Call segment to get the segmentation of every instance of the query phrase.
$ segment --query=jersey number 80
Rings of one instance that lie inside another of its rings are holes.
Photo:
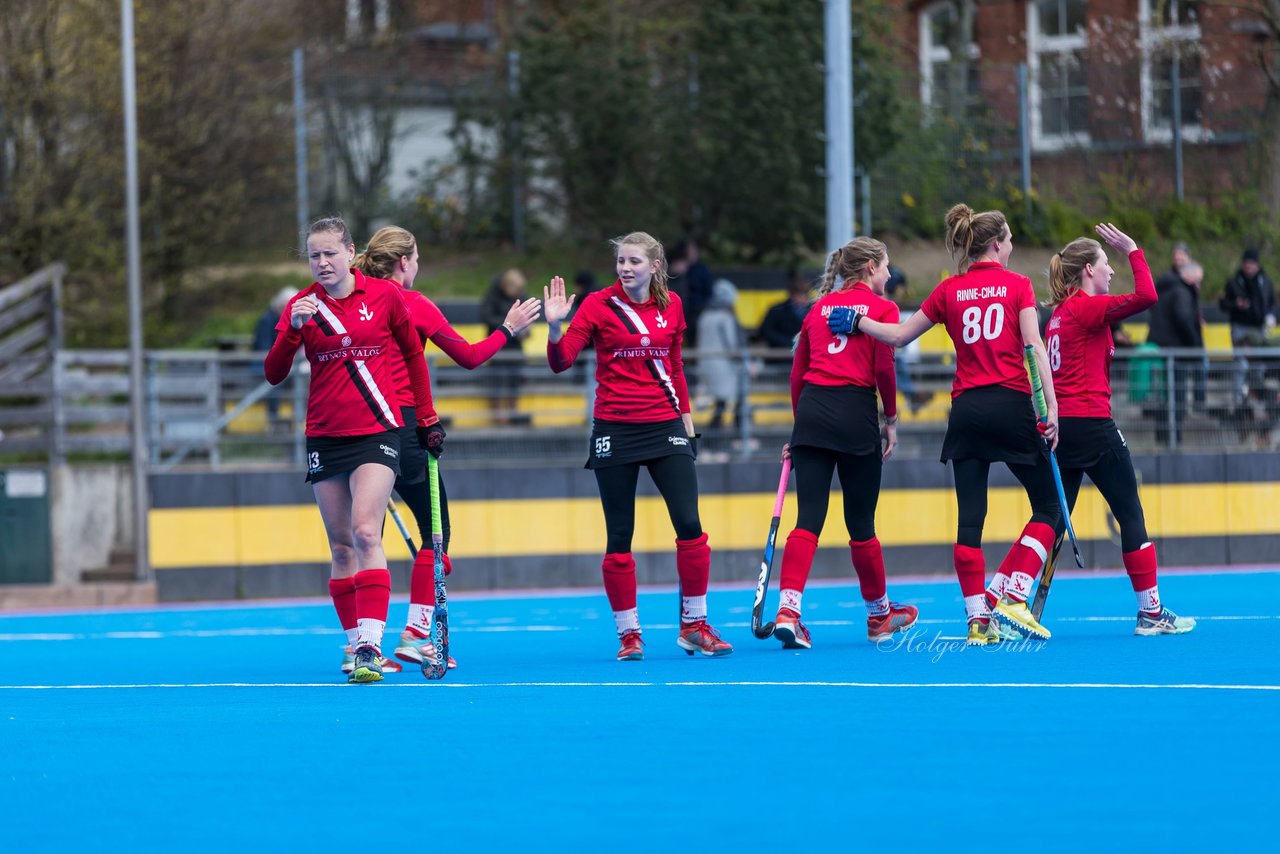
[[[1004,306],[998,302],[987,306],[985,313],[980,306],[971,306],[964,311],[962,317],[963,328],[962,333],[962,338],[965,344],[975,344],[980,338],[991,340],[998,338],[1003,329],[1004,321]]]

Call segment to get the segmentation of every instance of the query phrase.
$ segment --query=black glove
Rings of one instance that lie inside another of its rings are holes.
[[[446,435],[444,428],[438,422],[428,427],[417,426],[416,430],[419,442],[423,449],[438,459],[443,451],[443,446]]]

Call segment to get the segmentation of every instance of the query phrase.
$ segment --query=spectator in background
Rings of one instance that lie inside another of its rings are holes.
[[[580,306],[587,295],[600,289],[599,283],[593,272],[584,269],[578,272],[574,278],[574,292],[576,305]]]
[[[500,425],[529,424],[529,416],[518,413],[519,388],[522,382],[523,354],[523,341],[530,335],[526,327],[504,344],[492,370],[490,396],[494,422]],[[490,335],[502,327],[513,301],[525,301],[527,282],[523,272],[513,268],[495,276],[481,304],[481,319]]]
[[[252,346],[253,353],[266,353],[272,348],[277,336],[276,326],[285,307],[289,301],[297,292],[296,288],[286,286],[277,291],[256,323]],[[278,420],[279,402],[278,389],[273,387],[265,396],[269,426],[274,427]],[[258,366],[257,374],[261,374],[261,365]]]
[[[771,349],[790,351],[793,347],[796,335],[800,332],[804,319],[812,305],[810,295],[811,288],[809,283],[798,270],[792,269],[789,273],[786,299],[770,307],[765,314],[757,333],[758,340],[765,346]],[[788,366],[792,359],[788,356],[784,361]]]
[[[1230,320],[1232,347],[1237,350],[1267,346],[1269,333],[1275,328],[1276,297],[1274,285],[1261,267],[1257,250],[1250,247],[1244,251],[1239,270],[1227,281],[1219,304]],[[1260,376],[1250,377],[1248,359],[1240,354],[1235,361],[1233,396],[1235,403],[1243,403],[1249,386],[1258,387],[1262,381]]]
[[[1156,280],[1158,303],[1150,310],[1148,342],[1166,348],[1204,350],[1203,325],[1199,305],[1200,286],[1203,278],[1203,268],[1192,260],[1185,244],[1178,242],[1172,249],[1173,267]],[[1206,367],[1204,355],[1179,357],[1175,359],[1173,396],[1169,403],[1173,410],[1175,435],[1170,437],[1167,419],[1158,419],[1157,436],[1159,441],[1176,443],[1187,413],[1187,388],[1192,387],[1197,409],[1203,409],[1205,402]]]
[[[696,345],[697,339],[698,318],[710,300],[715,277],[705,263],[700,260],[700,250],[693,236],[676,243],[669,256],[677,261],[677,269],[682,271],[683,288],[676,291],[684,297],[687,327],[688,345]]]
[[[669,292],[678,296],[683,304],[687,307],[689,298],[687,273],[689,265],[684,253],[684,246],[683,241],[664,251],[669,278],[668,285]],[[687,331],[687,335],[693,334]]]
[[[744,335],[735,313],[735,307],[738,296],[737,288],[727,279],[717,279],[713,284],[711,297],[699,318],[698,345],[699,378],[705,391],[713,399],[714,407],[712,417],[708,425],[709,432],[722,429],[725,414],[731,404],[733,408],[733,426],[740,429],[743,419],[747,377],[747,354]]]
[[[1220,302],[1221,308],[1227,313],[1231,326],[1232,347],[1255,346],[1266,346],[1269,331],[1275,327],[1276,295],[1274,285],[1261,267],[1257,249],[1249,248],[1244,251],[1239,269],[1226,284]]]
[[[933,398],[931,393],[917,390],[912,377],[910,366],[915,360],[912,346],[894,349],[896,382],[898,391],[904,395],[913,414]],[[906,274],[891,263],[888,268],[889,276],[885,286],[885,296],[901,305],[909,294]],[[900,318],[904,322],[914,312],[908,311]]]

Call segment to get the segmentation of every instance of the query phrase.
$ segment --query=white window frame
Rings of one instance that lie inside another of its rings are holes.
[[[1155,98],[1152,60],[1158,46],[1172,41],[1201,43],[1201,28],[1199,22],[1166,26],[1152,20],[1155,4],[1152,0],[1140,0],[1139,11],[1141,60],[1140,82],[1142,126],[1143,139],[1149,142],[1171,142],[1173,135],[1171,122],[1167,125],[1157,124],[1154,115]],[[1184,121],[1181,132],[1182,140],[1194,142],[1206,140],[1209,135],[1202,124],[1189,124]],[[1203,106],[1204,80],[1202,69],[1201,76],[1201,89]],[[1181,0],[1165,0],[1165,2],[1181,4]]]
[[[920,67],[920,96],[922,108],[927,116],[932,112],[935,83],[933,76],[934,63],[951,61],[951,51],[945,44],[937,45],[933,43],[931,21],[932,15],[946,7],[953,7],[951,2],[937,2],[921,9],[918,20],[919,57]],[[969,42],[968,51],[970,61],[976,63],[980,58],[980,51],[976,42]]]
[[[358,38],[363,35],[362,16],[362,0],[346,0],[346,34],[348,39]],[[386,32],[390,24],[390,0],[374,0],[374,30],[377,35]]]
[[[1048,54],[1070,54],[1088,47],[1087,28],[1082,28],[1073,33],[1046,37],[1040,33],[1039,4],[1034,0],[1029,0],[1026,5],[1027,13],[1027,49],[1029,74],[1028,99],[1028,109],[1031,127],[1031,144],[1034,149],[1044,151],[1060,150],[1070,146],[1087,145],[1091,141],[1088,129],[1064,134],[1049,134],[1044,132],[1041,108],[1042,94],[1040,85],[1041,57]]]

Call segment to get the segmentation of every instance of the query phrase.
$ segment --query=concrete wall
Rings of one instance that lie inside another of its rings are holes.
[[[152,475],[151,554],[161,600],[183,600],[322,595],[329,562],[318,510],[300,471]],[[495,468],[441,467],[447,483],[453,527],[451,590],[598,585],[604,530],[593,475],[581,468],[538,466]],[[1135,459],[1150,536],[1157,542],[1162,567],[1272,562],[1280,551],[1280,454],[1219,454],[1142,455]],[[893,460],[885,468],[876,526],[889,573],[950,573],[956,512],[949,468],[932,459]],[[699,464],[701,518],[713,550],[712,581],[748,583],[756,577],[779,473],[773,463]],[[646,477],[640,479],[634,549],[640,583],[675,583],[673,536],[663,503]],[[997,466],[993,471],[984,547],[989,566],[997,565],[1030,514],[1024,493],[1008,473]],[[1086,485],[1073,517],[1088,567],[1120,568],[1118,535],[1101,497]],[[837,486],[813,569],[813,577],[852,578]],[[384,540],[397,592],[407,590],[409,554],[395,527],[388,524]],[[775,572],[796,514],[793,494],[784,508]],[[419,544],[422,539],[406,509],[401,508]]]
[[[106,566],[110,561],[112,551],[133,549],[133,497],[131,468],[123,464],[70,464],[52,468],[51,476],[51,524],[54,585],[79,583],[81,571]]]

